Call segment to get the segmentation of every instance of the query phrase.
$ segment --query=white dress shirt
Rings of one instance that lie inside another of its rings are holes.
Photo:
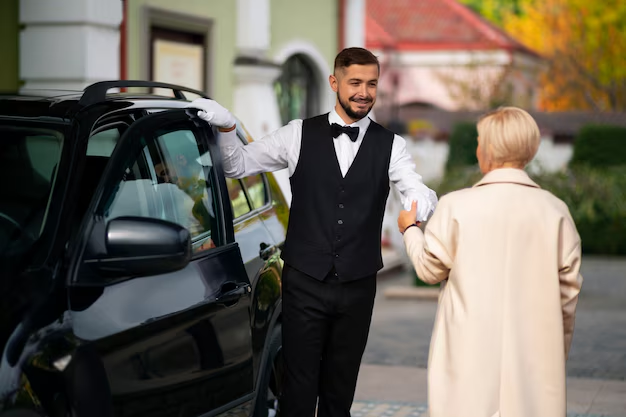
[[[297,119],[256,141],[245,146],[237,137],[235,131],[220,134],[219,145],[222,153],[225,176],[232,178],[241,178],[263,172],[271,172],[288,168],[290,178],[295,171],[300,155],[303,120]],[[424,185],[421,176],[415,172],[415,164],[406,148],[406,140],[395,134],[393,143],[389,168],[389,178],[400,193],[405,209],[410,210],[412,201],[416,201],[418,205],[417,221],[425,221],[435,209],[438,200],[435,192]],[[343,176],[347,173],[356,156],[371,121],[369,116],[347,126],[359,127],[358,139],[353,143],[345,133],[333,140],[338,162]],[[329,124],[336,123],[342,126],[346,125],[334,108],[328,115]]]

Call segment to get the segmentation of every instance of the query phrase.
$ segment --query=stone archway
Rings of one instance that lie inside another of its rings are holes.
[[[294,119],[305,119],[320,114],[319,94],[320,84],[319,76],[317,75],[313,66],[307,56],[303,54],[295,54],[288,58],[282,65],[282,71],[274,86],[281,118],[283,125]]]
[[[299,118],[313,116],[330,111],[335,101],[335,96],[328,83],[328,77],[331,73],[331,66],[315,46],[307,42],[296,40],[285,45],[274,55],[273,60],[282,67],[282,72],[275,84],[275,89],[278,102],[281,109],[281,118]],[[306,91],[306,97],[295,97],[304,102],[304,106],[295,106],[302,110],[299,115],[296,111],[289,113],[283,110],[289,99],[288,95],[284,88],[290,85],[294,87],[290,94],[299,91]],[[283,90],[279,92],[278,87],[282,86]]]

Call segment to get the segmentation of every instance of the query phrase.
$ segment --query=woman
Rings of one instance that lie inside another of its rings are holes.
[[[415,224],[415,203],[411,211],[403,211],[397,220],[408,254],[420,279],[431,284],[443,282],[430,348],[428,377],[430,417],[557,417],[566,415],[565,365],[573,334],[575,309],[582,282],[579,272],[581,257],[581,242],[567,206],[560,200],[534,183],[523,170],[536,154],[540,140],[539,128],[529,113],[517,108],[505,107],[486,114],[478,123],[478,144],[476,152],[483,178],[473,188],[456,191],[442,197],[424,233]]]

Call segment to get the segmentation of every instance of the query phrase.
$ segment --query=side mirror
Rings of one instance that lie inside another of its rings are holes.
[[[186,267],[191,258],[191,238],[188,230],[179,225],[163,220],[139,217],[121,217],[109,221],[106,228],[105,237],[106,256],[100,258],[93,266],[103,274],[109,276],[144,276],[162,274],[176,271]]]

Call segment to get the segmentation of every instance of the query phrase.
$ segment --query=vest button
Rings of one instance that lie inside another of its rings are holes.
[[[339,219],[337,223],[340,225],[344,224],[343,223],[343,220],[340,219],[340,221]]]
[[[344,205],[343,204],[339,204],[339,208],[342,209],[344,208]]]
[[[339,254],[336,253],[335,256],[335,258],[339,258]]]

